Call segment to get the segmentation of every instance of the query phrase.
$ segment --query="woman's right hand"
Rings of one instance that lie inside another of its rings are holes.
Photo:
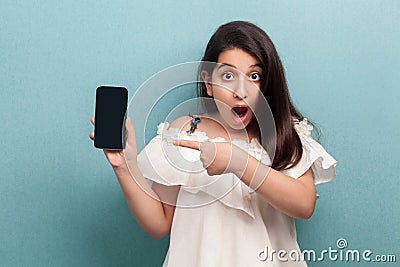
[[[108,160],[113,168],[127,167],[137,166],[137,151],[135,134],[133,124],[128,116],[125,123],[126,133],[126,145],[124,150],[111,150],[103,149],[104,152]],[[90,120],[93,125],[95,125],[95,119],[93,116]],[[94,141],[94,132],[91,132],[89,136]]]

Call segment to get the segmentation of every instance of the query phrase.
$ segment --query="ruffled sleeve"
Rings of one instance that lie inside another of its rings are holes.
[[[305,117],[303,120],[296,124],[294,126],[299,136],[303,146],[303,154],[301,159],[299,163],[295,166],[290,169],[283,171],[288,175],[294,178],[298,178],[303,174],[311,167],[313,173],[314,183],[317,184],[328,182],[333,179],[336,175],[336,167],[337,161],[316,141],[312,138],[311,133],[313,127]]]
[[[195,150],[184,147],[180,147],[173,145],[173,141],[179,136],[180,139],[187,139],[184,134],[180,133],[179,129],[175,128],[170,128],[168,122],[158,124],[157,135],[152,139],[138,155],[138,165],[144,177],[149,180],[168,186],[177,185],[187,185],[191,174],[205,170],[199,160],[200,152]],[[200,132],[190,136],[190,140],[202,141],[206,137]]]

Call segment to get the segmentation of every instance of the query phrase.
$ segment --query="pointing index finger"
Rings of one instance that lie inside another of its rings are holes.
[[[176,140],[178,141],[174,141],[174,143],[175,145],[185,147],[194,149],[199,150],[200,150],[200,142],[191,140]]]

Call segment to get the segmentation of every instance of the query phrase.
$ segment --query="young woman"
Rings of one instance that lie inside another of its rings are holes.
[[[114,170],[133,215],[146,232],[154,238],[162,238],[170,233],[170,246],[163,266],[305,266],[296,238],[294,218],[309,219],[313,213],[317,197],[315,184],[331,180],[335,175],[336,161],[311,136],[312,125],[297,110],[290,99],[283,68],[273,43],[264,31],[250,22],[236,21],[221,25],[209,41],[202,62],[215,62],[200,65],[199,74],[201,81],[198,95],[215,102],[216,109],[194,117],[184,116],[170,123],[160,123],[158,133],[137,156],[135,135],[131,120],[127,118],[127,147],[125,151],[104,151]],[[274,131],[265,131],[259,118],[270,112],[274,122]],[[269,109],[263,111],[256,107],[263,97],[269,105]],[[145,182],[146,178],[153,181],[152,186]],[[174,139],[174,145],[167,145]]]

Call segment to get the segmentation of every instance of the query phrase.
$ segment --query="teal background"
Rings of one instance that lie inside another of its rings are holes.
[[[398,105],[400,98],[398,82],[400,66],[400,1],[217,1],[204,0],[200,2],[175,1],[155,3],[143,1],[12,1],[0,0],[0,136],[2,152],[0,156],[0,266],[161,266],[168,246],[168,238],[153,240],[144,233],[130,214],[117,181],[101,150],[96,150],[88,136],[93,129],[88,119],[94,114],[95,88],[101,84],[122,85],[129,87],[130,97],[140,85],[153,74],[175,64],[200,59],[208,39],[220,24],[237,19],[252,21],[262,27],[272,38],[283,61],[293,99],[303,113],[318,124],[323,134],[321,143],[338,160],[337,177],[332,182],[317,187],[320,196],[314,216],[308,221],[297,221],[299,242],[302,249],[322,250],[336,247],[337,238],[346,238],[349,249],[370,249],[376,254],[397,254],[397,265],[400,260],[399,127],[400,118]],[[194,92],[184,92],[162,102],[159,114],[150,118],[149,123],[156,126],[162,113],[168,112],[174,104],[190,97]],[[376,266],[372,263],[332,262],[327,259],[308,266]],[[148,139],[155,135],[155,129],[146,133]]]

